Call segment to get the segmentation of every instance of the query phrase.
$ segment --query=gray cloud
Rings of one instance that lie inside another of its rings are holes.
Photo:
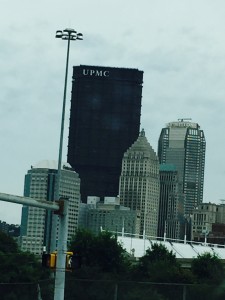
[[[22,195],[24,175],[31,165],[43,159],[57,159],[65,66],[66,42],[54,39],[55,30],[73,27],[84,34],[84,40],[71,44],[67,103],[63,158],[66,160],[72,65],[87,64],[108,66],[137,68],[144,71],[142,115],[142,125],[150,142],[156,152],[158,138],[162,127],[168,122],[184,117],[189,117],[200,124],[206,135],[207,146],[205,190],[205,201],[217,201],[225,196],[223,187],[225,164],[221,159],[225,150],[223,139],[225,124],[223,113],[225,109],[225,61],[224,57],[225,49],[224,33],[225,17],[225,1],[196,0],[182,1],[142,0],[140,5],[135,0],[113,1],[98,0],[66,1],[41,0],[35,3],[25,0],[14,4],[14,9],[9,1],[3,0],[0,23],[0,92],[0,134],[1,156],[0,191],[3,192]],[[0,219],[10,222],[20,222],[20,207],[9,211],[6,204],[1,204]]]

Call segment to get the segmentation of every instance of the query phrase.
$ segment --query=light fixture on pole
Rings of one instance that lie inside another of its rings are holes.
[[[65,265],[67,246],[67,238],[66,234],[68,225],[68,216],[66,216],[64,223],[60,225],[64,228],[59,228],[59,232],[62,232],[60,237],[56,248],[56,236],[57,216],[53,215],[52,219],[51,238],[51,251],[55,251],[57,248],[57,259],[55,277],[55,281],[54,300],[64,300],[65,272]],[[64,88],[63,101],[61,122],[60,141],[59,147],[58,166],[57,178],[56,185],[55,196],[55,200],[60,200],[60,183],[61,179],[62,157],[63,144],[64,124],[65,115],[66,99],[67,85],[68,69],[69,59],[70,41],[75,40],[82,40],[83,37],[82,33],[78,33],[73,29],[68,28],[62,31],[57,29],[55,38],[60,38],[68,41],[67,46],[66,66]],[[66,213],[67,215],[68,207]],[[63,237],[62,235],[63,231]]]
[[[64,88],[63,101],[62,111],[61,124],[60,139],[59,150],[58,165],[57,184],[56,195],[56,199],[59,200],[60,183],[61,173],[62,156],[63,144],[64,124],[65,115],[66,97],[67,88],[67,84],[68,70],[69,59],[70,41],[73,40],[83,40],[83,35],[82,33],[78,33],[73,29],[68,28],[62,31],[57,29],[55,38],[60,38],[63,40],[68,40],[67,47],[66,67],[65,76]]]
[[[73,40],[81,40],[83,39],[83,35],[82,33],[78,33],[73,29],[68,28],[64,30],[57,30],[56,33],[55,37],[57,38],[61,38],[62,40],[66,40],[68,41],[67,46],[66,67],[65,73],[64,90],[63,99],[62,112],[61,121],[60,140],[59,147],[58,162],[57,177],[55,193],[55,200],[59,200],[60,196],[60,181],[61,177],[62,159],[63,144],[64,126],[65,115],[66,99],[67,86],[68,68],[69,61],[70,41]],[[53,216],[52,220],[51,235],[51,240],[50,251],[52,252],[56,250],[56,227],[57,217]]]

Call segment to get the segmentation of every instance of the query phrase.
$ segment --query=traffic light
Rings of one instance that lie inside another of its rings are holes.
[[[72,261],[73,252],[66,252],[66,267],[65,265],[66,269],[71,269],[71,265]]]
[[[65,266],[66,270],[70,270],[77,269],[81,267],[81,259],[80,255],[76,254],[73,254],[73,252],[66,252],[66,261]],[[42,256],[42,266],[48,268],[55,269],[56,267],[57,256],[57,252],[56,252],[49,254],[43,253]]]
[[[47,254],[45,253],[43,254],[42,255],[42,266],[48,268],[55,268],[56,266],[56,257],[57,259],[56,253]]]
[[[64,204],[65,200],[64,199],[60,199],[54,202],[58,203],[59,207],[59,209],[55,211],[54,212],[55,215],[63,215],[64,211]]]
[[[77,254],[73,254],[73,252],[67,252],[66,259],[66,269],[68,270],[72,270],[77,269],[81,267],[81,256]]]

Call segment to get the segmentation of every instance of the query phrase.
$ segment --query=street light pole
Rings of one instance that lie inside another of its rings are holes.
[[[59,148],[58,163],[57,178],[55,194],[55,199],[59,201],[60,195],[60,183],[61,177],[62,159],[63,143],[64,127],[65,113],[66,101],[67,85],[68,71],[69,57],[70,45],[70,41],[75,40],[81,40],[83,39],[83,35],[82,33],[78,33],[73,29],[68,28],[64,30],[63,31],[59,30],[56,31],[56,38],[60,38],[63,40],[68,40],[67,47],[66,65],[65,76],[64,89],[63,100],[62,113],[61,120],[61,124],[60,139]],[[56,249],[56,232],[57,220],[57,216],[53,216],[52,221],[51,242],[51,251],[55,251]]]
[[[78,33],[73,29],[66,29],[62,31],[58,30],[56,33],[56,38],[61,38],[62,40],[66,40],[68,41],[67,46],[66,68],[65,75],[64,89],[63,100],[62,114],[61,121],[60,141],[59,149],[58,168],[58,180],[56,196],[59,198],[59,194],[60,182],[59,180],[61,176],[62,153],[63,148],[63,144],[64,124],[65,115],[66,97],[67,88],[68,68],[69,61],[70,41],[73,40],[80,40],[84,39],[82,33]]]
[[[144,219],[143,232],[144,248],[144,254],[145,256],[145,251],[146,235],[146,219],[147,215],[149,215],[151,219],[151,226],[153,227],[151,232],[151,228],[148,228],[150,231],[149,235],[155,237],[154,234],[154,227],[152,226],[155,226],[154,220],[154,216],[156,212],[156,208],[152,209],[152,210],[147,212],[145,208]]]
[[[164,225],[164,243],[166,240],[166,230],[167,224],[167,220],[165,220]]]
[[[186,244],[187,240],[187,222],[185,218],[185,225],[184,238],[184,244]]]

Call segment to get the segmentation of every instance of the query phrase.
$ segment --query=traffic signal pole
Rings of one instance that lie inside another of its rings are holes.
[[[68,220],[68,202],[65,198],[58,201],[52,202],[43,200],[39,200],[27,197],[23,197],[19,196],[0,193],[0,201],[4,201],[13,203],[42,208],[54,211],[58,215],[59,219],[59,229],[57,251],[57,257],[55,277],[54,300],[64,300],[65,278],[66,252],[67,250],[67,242]]]
[[[56,266],[55,277],[55,283],[54,296],[54,300],[62,300],[64,299],[65,279],[65,269],[66,261],[67,243],[68,221],[68,201],[64,199],[62,212],[59,215],[59,231],[58,235],[57,256]]]
[[[44,200],[37,200],[33,198],[19,196],[1,193],[0,194],[0,200],[3,201],[19,204],[30,206],[47,209],[55,211],[59,210],[59,204],[56,202],[52,202]]]

